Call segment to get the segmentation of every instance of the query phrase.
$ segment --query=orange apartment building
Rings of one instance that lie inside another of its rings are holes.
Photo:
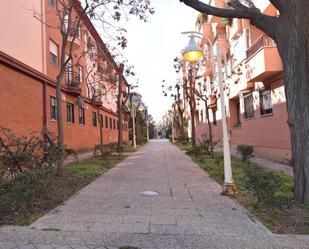
[[[291,152],[289,131],[287,123],[287,115],[285,94],[282,73],[282,63],[276,46],[273,40],[251,24],[248,20],[234,19],[230,20],[208,15],[200,31],[210,39],[214,47],[218,44],[221,49],[222,58],[226,57],[226,67],[222,69],[226,71],[224,85],[227,117],[231,146],[234,150],[240,144],[254,145],[255,154],[267,158],[278,161],[284,161],[290,159]],[[206,60],[206,67],[201,68],[201,74],[205,73],[205,81],[199,82],[206,85],[209,104],[211,108],[210,115],[215,140],[222,139],[221,111],[217,81],[213,69],[218,65],[211,65],[210,60]],[[205,105],[202,101],[198,101],[196,116],[197,137],[200,138],[202,134],[208,133],[207,123],[205,115]],[[267,1],[254,1],[264,14],[277,15],[277,10]],[[225,3],[223,0],[211,0],[210,4],[217,7],[224,7]],[[206,42],[202,40],[201,44],[206,52],[210,49]]]
[[[32,132],[42,132],[44,128],[56,134],[57,130],[56,96],[55,89],[56,84],[55,80],[60,68],[59,63],[62,36],[59,29],[55,28],[60,23],[56,14],[57,0],[15,0],[6,2],[6,8],[0,8],[0,28],[2,32],[0,42],[0,125],[10,128],[18,135],[28,135]],[[67,147],[82,150],[92,149],[96,145],[100,143],[100,128],[103,132],[103,144],[109,144],[116,143],[118,139],[118,123],[117,106],[118,80],[122,80],[123,88],[127,91],[128,85],[120,69],[116,63],[89,19],[85,16],[81,20],[81,25],[73,45],[72,60],[65,74],[62,89],[62,113],[64,128],[64,142]],[[128,142],[128,122],[124,121],[124,141]],[[80,6],[76,5],[73,14],[78,15]],[[40,15],[41,21],[34,17],[33,10]],[[104,94],[94,96],[95,92],[101,91],[105,89]],[[68,40],[72,43],[72,36]],[[102,121],[102,128],[99,121]]]

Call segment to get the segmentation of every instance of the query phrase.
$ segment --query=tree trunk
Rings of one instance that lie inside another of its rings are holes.
[[[60,150],[60,154],[59,163],[57,169],[57,174],[58,176],[62,176],[64,172],[64,142],[63,127],[62,108],[61,84],[61,81],[63,76],[64,75],[60,73],[57,77],[56,93],[57,109],[57,129],[58,141],[58,145]]]
[[[195,100],[195,78],[194,80],[192,65],[191,66],[190,70],[189,68],[189,73],[190,95],[189,99],[191,122],[191,139],[192,147],[195,147],[196,145],[196,138],[195,119],[195,113],[196,109]]]
[[[122,91],[123,86],[122,75],[122,71],[121,74],[119,78],[118,95],[117,101],[118,113],[118,149],[122,148],[123,146],[123,107],[122,100],[123,96]]]
[[[99,124],[100,140],[100,149],[101,155],[103,158],[104,153],[103,146],[103,120],[102,120],[100,115],[99,108],[97,108],[97,116],[99,120]]]
[[[205,101],[206,117],[208,125],[209,137],[209,143],[211,151],[210,150],[211,156],[213,159],[214,157],[214,146],[213,139],[212,128],[209,115],[209,108],[207,102],[208,101]]]
[[[286,24],[280,29],[280,34],[276,40],[283,64],[286,101],[288,113],[288,123],[290,131],[292,150],[292,157],[294,169],[294,175],[295,201],[301,203],[309,203],[309,84],[308,73],[309,69],[308,62],[308,46],[306,36],[300,28],[301,26]]]
[[[183,141],[185,140],[185,135],[184,126],[183,111],[184,110],[179,110],[182,108],[179,108],[178,111],[179,111],[180,125],[180,140]]]

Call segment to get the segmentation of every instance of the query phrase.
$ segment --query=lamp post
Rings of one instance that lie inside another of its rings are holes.
[[[196,43],[194,39],[194,34],[190,34],[190,40],[188,46],[184,49],[183,54],[184,59],[190,63],[189,66],[188,72],[189,88],[189,102],[191,114],[191,133],[192,147],[196,147],[196,138],[195,119],[196,105],[194,97],[195,95],[195,86],[194,63],[199,60],[199,58],[203,55],[203,51],[202,50]]]
[[[131,107],[132,124],[132,134],[133,144],[133,148],[136,149],[136,134],[135,123],[136,113],[136,109],[135,107]]]
[[[227,129],[226,114],[225,103],[225,99],[223,87],[223,76],[222,67],[221,52],[218,44],[216,48],[217,56],[216,54],[217,59],[218,69],[218,83],[219,87],[221,108],[222,120],[223,137],[224,157],[224,181],[222,194],[231,195],[236,194],[237,192],[236,186],[233,180],[231,162],[230,150],[228,133]],[[183,57],[187,60],[191,62],[197,62],[204,54],[202,49],[195,43],[194,38],[195,37],[202,39],[203,37],[207,41],[211,49],[211,53],[210,56],[212,61],[212,57],[213,47],[212,43],[207,36],[199,32],[190,31],[188,32],[182,32],[182,34],[189,34],[190,40],[189,45],[184,49]]]
[[[136,114],[137,110],[139,110],[139,108],[143,108],[141,106],[141,96],[138,94],[136,94],[132,93],[130,97],[130,105],[132,121],[132,132],[133,148],[136,149]]]

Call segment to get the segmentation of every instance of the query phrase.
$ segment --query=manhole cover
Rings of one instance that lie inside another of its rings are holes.
[[[141,194],[146,197],[152,197],[157,196],[160,194],[154,191],[145,191]]]

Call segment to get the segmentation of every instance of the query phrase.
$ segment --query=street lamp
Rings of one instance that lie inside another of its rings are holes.
[[[132,94],[130,98],[130,105],[132,120],[132,134],[133,144],[133,148],[136,149],[136,126],[135,122],[136,116],[136,111],[142,109],[144,107],[141,104],[141,96],[138,94]]]
[[[184,59],[190,62],[195,62],[199,60],[199,58],[203,56],[203,51],[197,43],[195,41],[194,36],[193,34],[190,38],[190,40],[188,46],[184,49],[183,54]]]
[[[216,58],[217,56],[218,72],[218,81],[220,96],[221,103],[222,123],[223,134],[224,170],[224,181],[222,194],[231,195],[236,194],[237,192],[236,186],[233,180],[231,163],[231,159],[229,141],[227,126],[226,118],[225,101],[223,86],[223,77],[221,55],[220,48],[218,44],[216,50],[217,53]],[[199,32],[191,31],[187,32],[182,32],[182,34],[190,34],[190,40],[189,44],[184,51],[183,57],[191,62],[197,62],[203,55],[203,50],[200,54],[199,46],[195,43],[194,38],[195,37],[202,39],[203,37],[207,41],[211,49],[210,54],[211,60],[213,59],[212,57],[213,47],[212,43],[207,36]]]

